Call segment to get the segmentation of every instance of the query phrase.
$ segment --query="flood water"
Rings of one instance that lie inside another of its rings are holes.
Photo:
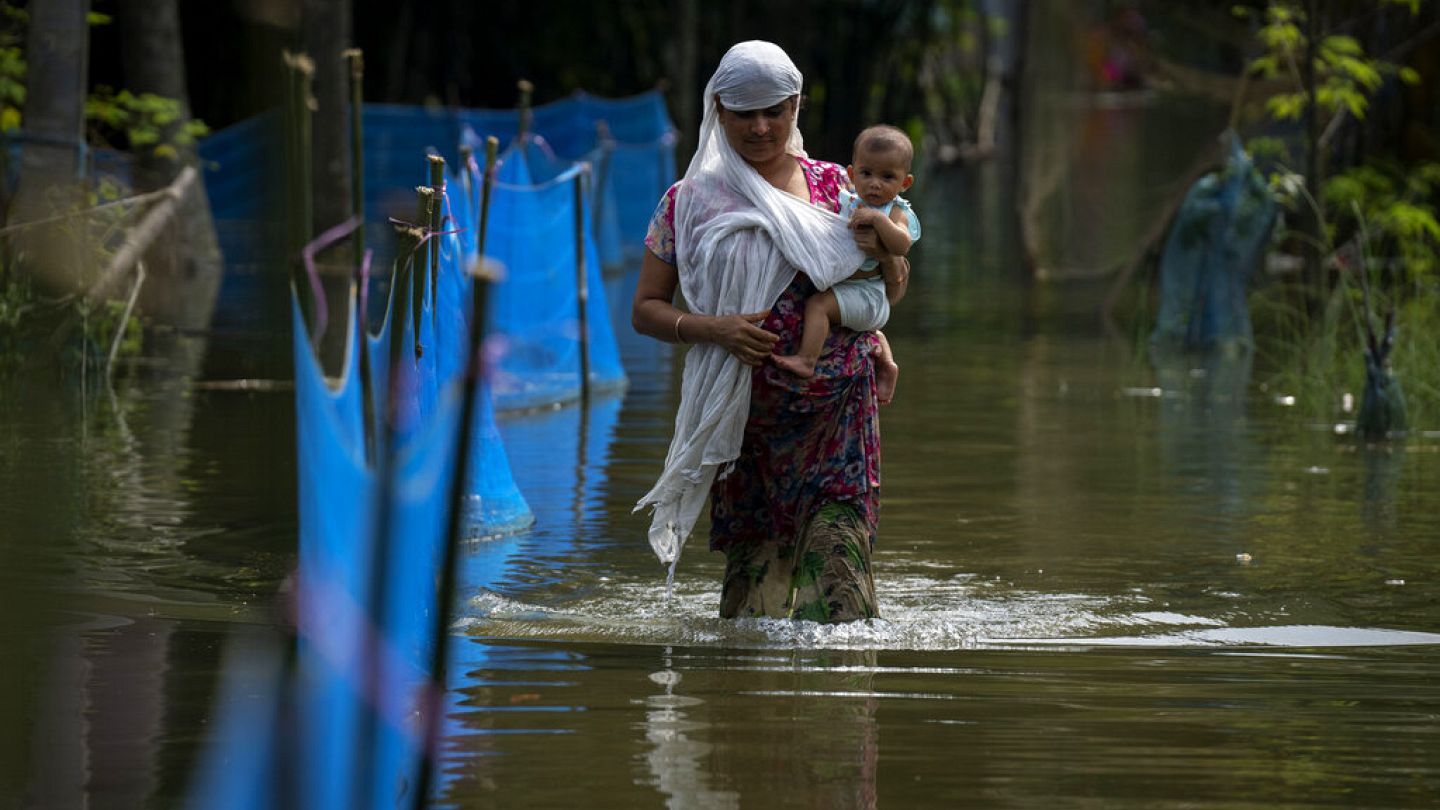
[[[1186,361],[1156,369],[1095,317],[1104,282],[1027,283],[1005,215],[999,167],[922,177],[914,195],[926,227],[910,292],[887,329],[902,370],[895,403],[882,411],[883,509],[875,561],[882,619],[842,626],[716,619],[721,561],[705,551],[703,524],[682,559],[671,599],[632,506],[660,470],[677,396],[679,356],[618,326],[630,385],[622,398],[501,418],[515,479],[538,516],[532,531],[466,546],[441,792],[454,807],[1089,807],[1100,808],[1437,807],[1440,791],[1440,440],[1421,434],[1399,449],[1362,449],[1330,424],[1305,424],[1274,393],[1249,385],[1250,367]],[[211,701],[225,641],[234,629],[274,623],[274,594],[294,562],[293,402],[288,392],[197,391],[184,376],[154,371],[102,394],[35,385],[0,396],[0,579],[5,607],[0,796],[21,806],[161,807],[175,805],[214,718]],[[204,360],[178,361],[189,377],[284,375],[285,350],[261,335],[216,336]],[[613,279],[607,293],[624,297],[634,276]]]

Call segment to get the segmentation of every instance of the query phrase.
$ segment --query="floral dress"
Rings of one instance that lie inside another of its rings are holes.
[[[880,445],[878,411],[872,355],[879,344],[872,333],[836,328],[830,332],[812,378],[803,380],[767,362],[753,370],[750,408],[740,455],[729,474],[717,480],[711,490],[711,548],[726,553],[727,563],[721,608],[722,616],[785,616],[829,622],[878,616],[869,561],[878,526]],[[801,338],[805,300],[817,290],[807,276],[798,271],[761,326],[778,335],[777,354],[794,354]],[[837,212],[845,172],[837,165],[799,157],[813,204]],[[645,244],[658,258],[675,265],[674,203],[678,182],[663,196],[651,221]]]

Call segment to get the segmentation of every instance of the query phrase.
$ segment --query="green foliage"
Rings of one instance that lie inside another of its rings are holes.
[[[1358,234],[1370,245],[1388,255],[1400,282],[1409,286],[1432,284],[1440,279],[1440,266],[1435,258],[1440,246],[1440,223],[1433,202],[1440,194],[1440,162],[1406,167],[1392,164],[1372,163],[1332,176],[1325,184],[1323,197],[1328,209],[1337,213],[1331,232],[1338,238],[1345,239]]]
[[[27,70],[27,65],[20,47],[0,46],[0,133],[14,132],[20,128],[26,96],[25,78]]]
[[[208,133],[208,127],[199,120],[182,120],[182,109],[178,100],[149,93],[135,94],[125,90],[117,92],[107,86],[98,86],[86,102],[85,116],[92,124],[92,133],[97,140],[105,140],[105,135],[120,136],[129,147],[136,150],[149,149],[157,157],[178,158],[178,149],[192,146],[196,139]]]
[[[1378,90],[1388,75],[1410,83],[1418,82],[1418,74],[1386,61],[1369,57],[1358,40],[1344,33],[1322,36],[1315,44],[1313,63],[1315,78],[1314,103],[1321,112],[1332,114],[1342,109],[1357,118],[1365,118],[1369,96]],[[1305,32],[1306,16],[1300,5],[1287,1],[1268,4],[1257,38],[1264,50],[1262,54],[1251,61],[1248,68],[1251,73],[1267,79],[1290,78],[1298,88],[1293,92],[1276,94],[1267,100],[1267,112],[1277,120],[1299,120],[1312,101],[1301,86],[1302,69],[1310,44]],[[1386,4],[1403,6],[1418,14],[1420,0],[1386,0]],[[1232,9],[1236,16],[1251,17],[1251,10],[1241,5]]]
[[[100,86],[86,100],[85,112],[92,140],[101,145],[149,151],[153,156],[174,159],[179,158],[180,150],[193,146],[197,138],[207,135],[210,129],[202,122],[193,118],[182,122],[180,101],[149,93],[135,94]],[[0,135],[22,128],[28,66],[24,50],[28,14],[24,9],[0,0]],[[110,15],[92,11],[86,15],[90,26],[110,25],[113,21]]]

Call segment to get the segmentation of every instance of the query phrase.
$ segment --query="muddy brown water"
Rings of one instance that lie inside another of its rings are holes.
[[[1366,450],[1248,384],[1251,368],[1190,362],[1156,369],[1101,327],[1093,312],[1105,289],[1097,283],[1026,284],[980,173],[931,176],[916,192],[926,229],[911,293],[888,328],[902,371],[895,403],[883,411],[883,510],[876,565],[883,620],[842,626],[715,619],[720,567],[699,537],[685,551],[671,600],[632,506],[659,471],[675,403],[677,358],[665,347],[621,333],[630,386],[624,396],[501,420],[516,479],[538,516],[529,532],[466,546],[440,795],[455,807],[1436,807],[1440,798],[1440,441],[1419,435],[1401,449]],[[77,395],[74,386],[9,386],[0,409],[0,523],[5,611],[0,795],[41,806],[172,807],[184,793],[198,748],[214,730],[213,696],[223,644],[233,629],[273,623],[273,594],[294,563],[293,403],[287,392],[193,391],[181,374],[149,373],[109,394]],[[284,354],[217,336],[205,361],[173,361],[193,377],[254,365],[261,350],[284,372]],[[623,298],[634,277],[613,279],[607,293]]]

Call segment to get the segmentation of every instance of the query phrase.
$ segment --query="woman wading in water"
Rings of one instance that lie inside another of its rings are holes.
[[[708,493],[711,500],[711,548],[727,555],[720,610],[722,617],[770,616],[837,622],[878,616],[870,560],[878,523],[880,445],[874,367],[875,335],[842,328],[831,331],[812,378],[800,379],[768,362],[772,354],[793,354],[800,340],[806,298],[850,275],[867,254],[908,282],[908,263],[887,253],[870,228],[851,230],[837,212],[846,177],[843,167],[807,158],[796,122],[803,77],[779,46],[753,40],[730,48],[707,85],[697,151],[683,179],[666,191],[652,219],[631,318],[636,331],[664,341],[689,344],[674,435],[659,482],[637,505],[655,509],[648,538],[660,559],[673,567]],[[672,304],[678,286],[690,311]]]

